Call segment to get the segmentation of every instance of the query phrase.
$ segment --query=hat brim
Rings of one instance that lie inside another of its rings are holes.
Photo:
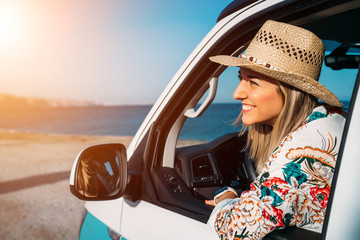
[[[306,76],[303,76],[289,72],[273,69],[268,68],[263,65],[255,63],[247,59],[223,55],[216,56],[210,57],[210,60],[216,63],[227,66],[232,66],[243,67],[265,75],[278,80],[294,87],[314,96],[319,99],[330,105],[338,107],[342,107],[343,105],[335,95],[328,89],[317,81]]]

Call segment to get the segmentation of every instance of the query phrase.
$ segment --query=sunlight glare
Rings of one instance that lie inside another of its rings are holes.
[[[27,29],[27,16],[23,9],[18,6],[14,5],[6,5],[0,4],[0,48],[4,49],[17,47],[17,46],[22,40],[23,42],[26,35]]]

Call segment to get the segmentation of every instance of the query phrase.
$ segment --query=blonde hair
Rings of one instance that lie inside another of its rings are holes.
[[[317,99],[310,95],[284,83],[279,82],[279,90],[284,99],[284,105],[273,127],[266,124],[259,124],[247,125],[243,124],[240,133],[243,136],[247,131],[247,142],[244,149],[249,148],[249,157],[255,161],[257,172],[260,172],[264,166],[267,160],[275,149],[281,142],[285,136],[299,128],[315,107],[317,103]],[[241,125],[242,111],[235,121],[233,125]]]

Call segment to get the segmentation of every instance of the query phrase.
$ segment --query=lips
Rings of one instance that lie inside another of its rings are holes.
[[[255,106],[246,104],[243,104],[242,110],[244,111],[242,112],[247,112],[252,110],[256,107]]]

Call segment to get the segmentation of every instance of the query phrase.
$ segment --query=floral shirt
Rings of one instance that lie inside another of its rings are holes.
[[[331,184],[345,120],[342,115],[320,106],[315,108],[300,128],[285,137],[269,158],[264,168],[259,174],[257,178],[250,186],[250,190],[242,193],[240,198],[224,200],[217,204],[210,217],[208,223],[216,232],[221,239],[260,239],[275,229],[290,226],[295,226],[317,231],[321,231],[329,195]]]

